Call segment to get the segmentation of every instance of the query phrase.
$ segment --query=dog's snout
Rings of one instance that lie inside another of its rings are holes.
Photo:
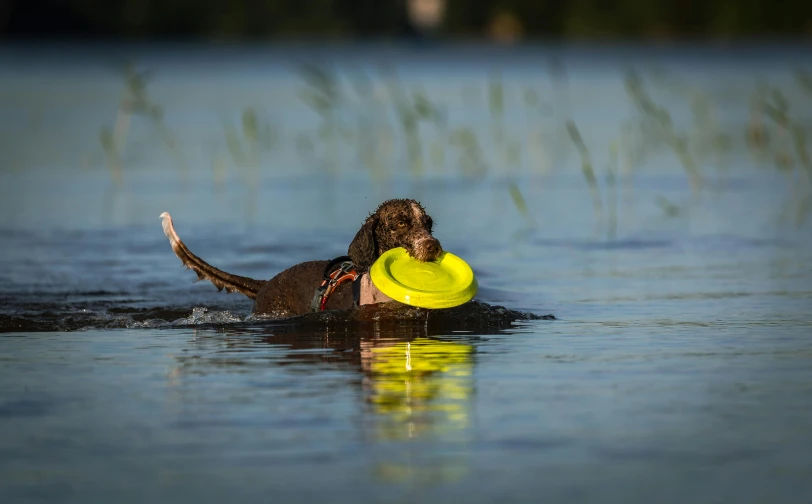
[[[416,243],[412,255],[417,259],[421,261],[433,261],[437,259],[443,251],[441,244],[435,237],[428,237],[420,240]]]
[[[438,240],[434,239],[430,239],[425,245],[427,254],[430,257],[436,259],[442,251],[442,248]]]

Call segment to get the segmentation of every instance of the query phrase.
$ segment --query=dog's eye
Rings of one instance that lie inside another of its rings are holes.
[[[396,225],[398,229],[402,229],[406,227],[407,225],[408,224],[404,221],[398,221]]]

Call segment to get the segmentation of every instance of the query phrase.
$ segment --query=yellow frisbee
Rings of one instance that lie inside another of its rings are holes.
[[[471,300],[477,292],[478,285],[470,266],[460,258],[448,252],[443,252],[438,259],[432,262],[422,262],[412,258],[404,248],[400,247],[389,250],[380,256],[370,269],[370,277],[375,286],[386,295],[396,301],[413,306],[436,309],[454,307]]]

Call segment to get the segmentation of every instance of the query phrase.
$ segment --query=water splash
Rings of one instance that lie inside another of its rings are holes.
[[[226,324],[242,322],[245,319],[235,315],[228,311],[215,311],[209,312],[208,308],[204,307],[195,307],[192,312],[188,317],[176,320],[170,324],[173,326],[195,325],[204,324]]]

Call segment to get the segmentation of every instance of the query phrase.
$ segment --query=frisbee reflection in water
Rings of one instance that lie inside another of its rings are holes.
[[[418,439],[422,442],[442,439],[444,444],[453,441],[454,449],[448,454],[425,456],[416,445],[414,450],[405,450],[399,460],[382,461],[377,467],[378,476],[387,481],[405,481],[435,483],[458,480],[468,472],[468,457],[464,449],[470,439],[470,410],[473,391],[472,363],[472,346],[463,342],[443,341],[422,337],[407,342],[400,341],[383,345],[379,342],[364,349],[362,344],[363,366],[368,372],[369,379],[365,381],[366,396],[378,418],[373,431],[377,440],[400,441]]]

